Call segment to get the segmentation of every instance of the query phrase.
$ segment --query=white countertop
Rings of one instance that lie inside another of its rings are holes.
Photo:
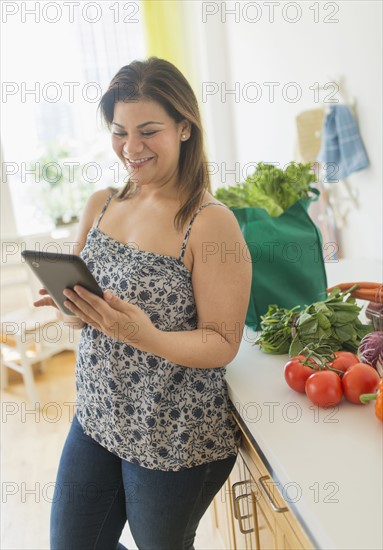
[[[268,355],[252,344],[257,334],[246,326],[238,355],[227,368],[227,380],[230,398],[266,459],[274,479],[280,483],[279,487],[284,497],[318,548],[336,550],[370,550],[383,548],[383,468],[382,464],[383,448],[383,425],[374,415],[374,402],[364,406],[353,405],[343,399],[339,406],[331,409],[321,409],[312,404],[306,395],[295,392],[289,388],[284,379],[284,366],[288,355]]]

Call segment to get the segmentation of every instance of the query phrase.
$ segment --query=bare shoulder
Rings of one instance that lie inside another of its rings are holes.
[[[202,204],[209,204],[209,205],[201,209],[194,220],[191,233],[191,239],[193,235],[195,241],[211,236],[221,237],[224,241],[227,237],[230,241],[233,237],[238,238],[242,237],[242,232],[235,216],[231,209],[211,195],[209,196],[205,196]]]
[[[92,219],[92,225],[94,221],[95,222],[102,209],[111,193],[112,193],[113,189],[109,187],[99,190],[93,193],[89,198],[85,206],[84,211],[84,215],[88,220]]]
[[[112,191],[111,187],[100,190],[95,192],[88,198],[80,219],[77,231],[77,236],[74,248],[74,253],[77,254],[81,251],[85,244],[86,238],[89,231],[95,223],[102,210],[103,207]]]
[[[227,267],[231,261],[238,262],[240,259],[248,257],[247,245],[238,222],[233,212],[224,204],[212,197],[212,200],[204,200],[203,203],[213,202],[218,204],[210,204],[199,211],[193,222],[189,238],[190,246],[190,250],[193,257],[193,270],[198,262],[204,262],[205,252],[213,253],[218,262],[222,254],[224,254],[230,250],[234,251],[226,263]]]

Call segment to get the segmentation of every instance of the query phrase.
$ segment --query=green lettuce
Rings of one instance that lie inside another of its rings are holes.
[[[256,171],[245,179],[245,181],[233,186],[226,188],[219,188],[215,193],[216,198],[231,208],[252,207],[257,207],[265,209],[271,217],[276,217],[280,215],[300,199],[307,199],[310,197],[309,193],[311,189],[310,184],[316,181],[316,177],[311,168],[311,163],[290,163],[284,171],[272,165],[259,162]]]

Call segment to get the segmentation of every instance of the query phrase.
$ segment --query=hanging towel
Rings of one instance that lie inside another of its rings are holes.
[[[345,179],[350,174],[368,167],[369,161],[356,123],[349,107],[341,104],[339,105],[332,105],[330,111],[327,115],[323,126],[321,148],[317,160],[328,165],[325,169],[326,179],[329,183]]]

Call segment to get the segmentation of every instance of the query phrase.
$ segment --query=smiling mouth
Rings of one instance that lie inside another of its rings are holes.
[[[125,159],[129,165],[135,167],[135,168],[140,167],[146,164],[155,157],[146,157],[139,159],[130,159],[124,156]]]

